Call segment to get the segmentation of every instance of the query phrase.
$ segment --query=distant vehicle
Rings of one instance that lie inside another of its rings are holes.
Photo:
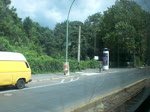
[[[9,52],[0,52],[0,86],[10,85],[14,85],[16,88],[21,89],[25,87],[25,84],[31,81],[31,70],[29,65],[26,59],[23,55],[24,54],[19,53]]]

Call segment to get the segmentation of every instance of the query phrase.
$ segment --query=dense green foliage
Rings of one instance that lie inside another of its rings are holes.
[[[90,16],[86,19],[84,23],[77,21],[69,21],[69,59],[71,70],[73,71],[97,66],[97,63],[91,59],[96,55],[100,56],[100,60],[102,60],[102,50],[105,46],[110,49],[110,60],[112,66],[120,66],[127,62],[131,62],[134,66],[146,63],[150,64],[149,54],[150,42],[150,37],[149,39],[150,31],[150,13],[147,12],[141,9],[142,8],[133,1],[125,0],[117,0],[116,3],[102,14],[98,12]],[[0,3],[0,51],[4,51],[19,52],[23,53],[29,61],[33,72],[35,73],[48,72],[57,72],[62,71],[62,68],[65,57],[66,35],[66,21],[61,23],[57,23],[54,29],[52,30],[47,27],[41,27],[38,23],[34,22],[28,16],[23,20],[17,16],[16,9],[10,6],[11,0],[1,0]],[[77,61],[77,56],[78,34],[79,26],[83,27],[82,28],[81,33],[81,58],[80,67]]]
[[[122,0],[121,1],[117,1],[114,6],[113,6],[106,11],[104,12],[103,21],[104,21],[101,26],[101,31],[103,35],[103,39],[106,47],[111,48],[111,59],[114,63],[115,62],[117,58],[119,62],[129,62],[134,61],[134,64],[138,64],[135,62],[139,60],[135,60],[138,59],[142,62],[145,62],[147,45],[146,42],[147,42],[148,32],[146,32],[148,23],[146,22],[149,22],[149,17],[147,16],[150,16],[148,13],[141,9],[140,5],[139,7],[135,2],[132,1]]]
[[[32,73],[36,74],[37,73],[44,73],[53,72],[51,73],[56,72],[62,72],[63,64],[66,61],[62,59],[54,59],[48,56],[44,55],[36,58],[29,58],[28,60],[31,66],[32,72]],[[77,60],[69,60],[70,70],[72,72],[83,69],[92,68],[97,68],[98,66],[98,62],[94,60],[91,60],[81,61],[80,66]]]

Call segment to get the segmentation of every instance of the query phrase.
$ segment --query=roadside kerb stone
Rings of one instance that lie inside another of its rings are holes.
[[[114,69],[110,69],[106,71],[103,71],[99,72],[98,69],[89,69],[83,70],[80,72],[74,72],[76,73],[72,72],[71,72],[69,76],[66,76],[62,74],[64,73],[52,74],[44,74],[32,75],[32,79],[31,83],[40,82],[48,81],[53,80],[57,80],[70,78],[83,77],[98,75],[101,75],[110,73],[123,72],[121,71],[131,70],[129,69],[124,69],[112,68]]]
[[[31,83],[40,82],[48,81],[53,80],[57,80],[69,78],[74,78],[78,76],[54,76],[48,77],[42,76],[44,77],[38,77],[36,78],[33,76]]]

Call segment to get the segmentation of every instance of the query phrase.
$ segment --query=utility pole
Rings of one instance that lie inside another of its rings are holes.
[[[97,54],[96,49],[97,48],[96,45],[96,31],[94,31],[94,56],[98,55]]]
[[[80,64],[80,54],[81,54],[80,50],[81,38],[81,26],[79,26],[79,30],[78,43],[78,61]]]
[[[119,68],[120,59],[119,56],[120,56],[119,53],[119,39],[116,41],[118,41],[117,44],[117,67]]]

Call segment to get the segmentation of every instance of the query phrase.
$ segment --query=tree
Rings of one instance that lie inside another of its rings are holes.
[[[99,52],[102,51],[103,47],[102,39],[101,36],[100,32],[100,28],[102,21],[102,17],[103,17],[101,13],[96,13],[90,16],[85,20],[84,27],[85,31],[84,34],[86,41],[86,47],[85,45],[87,52],[86,50],[88,57],[93,58],[95,54],[96,55],[100,55]]]
[[[110,48],[111,61],[113,61],[117,62],[117,60],[119,57],[119,61],[130,61],[126,59],[130,59],[132,55],[133,55],[137,56],[135,58],[143,62],[144,60],[145,62],[146,44],[146,36],[147,38],[145,31],[147,29],[146,26],[146,22],[145,24],[146,19],[142,17],[147,15],[145,11],[141,9],[141,7],[137,5],[134,1],[124,0],[119,0],[121,1],[116,1],[115,5],[114,5],[106,11],[104,12],[103,21],[101,25],[101,33],[103,36],[103,40],[105,44],[105,48],[106,47]],[[117,59],[116,57],[119,52],[119,54]],[[118,45],[119,47],[119,48],[117,47]],[[133,54],[130,53],[133,52]],[[133,58],[132,61],[134,60]]]
[[[6,39],[4,38],[6,37],[0,37],[0,51],[11,51],[13,48],[10,44],[8,40]]]

